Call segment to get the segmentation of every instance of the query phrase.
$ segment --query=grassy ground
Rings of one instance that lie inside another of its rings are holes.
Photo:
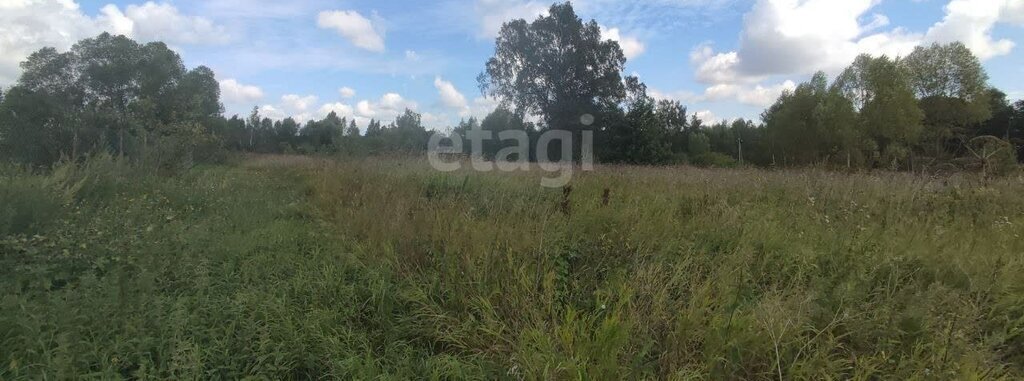
[[[644,378],[701,379],[1012,379],[1024,377],[1024,186],[1020,177],[982,184],[966,179],[928,179],[901,174],[849,175],[822,172],[609,167],[576,176],[566,211],[561,190],[540,188],[538,174],[439,173],[411,160],[330,161],[264,156],[241,165],[201,168],[177,178],[160,178],[101,159],[78,171],[65,168],[44,177],[7,169],[0,190],[0,340],[0,379],[87,376],[191,379],[253,376],[271,378],[597,379]],[[611,190],[607,207],[601,199],[605,189]]]

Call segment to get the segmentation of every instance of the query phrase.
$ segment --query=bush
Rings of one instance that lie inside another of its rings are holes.
[[[173,134],[157,136],[142,156],[142,167],[153,169],[164,175],[175,175],[187,170],[200,163],[223,163],[226,159],[226,152],[219,138],[206,132],[200,124],[184,124],[173,130]]]
[[[4,175],[5,179],[0,184],[0,237],[18,234],[35,234],[40,231],[40,228],[60,215],[63,205],[61,198],[48,183],[48,179],[23,172],[17,169],[8,169]]]
[[[730,168],[735,167],[737,164],[736,160],[729,156],[718,152],[708,152],[694,156],[692,159],[692,164],[699,166],[711,167]]]

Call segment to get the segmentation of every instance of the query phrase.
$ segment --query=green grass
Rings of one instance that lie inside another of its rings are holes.
[[[604,167],[575,177],[568,216],[561,212],[561,190],[540,188],[538,173],[438,173],[412,160],[349,160],[338,162],[262,157],[246,164],[201,168],[175,178],[158,177],[106,160],[83,169],[63,168],[45,176],[7,169],[0,187],[0,291],[0,379],[73,378],[195,378],[524,379],[1018,379],[1024,374],[1024,183],[1019,177],[983,184],[969,178],[929,179],[903,174],[840,174],[814,171],[704,170],[689,168]],[[612,192],[609,206],[601,206],[605,188]]]

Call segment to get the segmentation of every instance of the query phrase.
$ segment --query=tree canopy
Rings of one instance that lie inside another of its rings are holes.
[[[167,136],[194,130],[193,126],[208,123],[223,112],[219,99],[219,87],[210,69],[203,66],[187,71],[179,55],[160,42],[139,44],[123,36],[115,36],[105,33],[96,37],[80,41],[67,52],[61,53],[52,48],[44,48],[32,54],[22,65],[24,73],[5,98],[1,126],[5,131],[2,143],[9,154],[22,161],[37,164],[51,163],[62,157],[74,158],[96,148],[104,148],[121,156],[144,154],[151,141]]]
[[[620,102],[625,95],[621,74],[627,59],[616,41],[602,39],[600,27],[595,21],[583,22],[576,14],[570,2],[552,5],[547,14],[530,23],[521,19],[508,22],[503,25],[496,40],[494,56],[487,61],[485,70],[478,78],[481,91],[498,99],[505,106],[521,115],[528,114],[538,115],[543,118],[547,128],[577,130],[582,128],[579,122],[580,116],[587,113],[596,115],[597,106]]]

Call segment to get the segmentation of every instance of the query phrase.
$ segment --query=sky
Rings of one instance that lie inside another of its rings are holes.
[[[227,114],[247,115],[255,105],[268,118],[319,119],[331,111],[356,121],[362,130],[371,117],[388,122],[407,107],[421,113],[428,128],[443,129],[469,117],[483,118],[497,103],[481,94],[476,79],[494,50],[494,39],[503,22],[517,18],[533,19],[545,13],[551,2],[531,0],[339,1],[208,0],[194,1],[0,0],[0,88],[12,85],[20,73],[18,63],[35,50],[49,45],[65,51],[76,41],[105,31],[126,35],[142,42],[161,40],[180,53],[187,66],[207,65],[217,74]],[[990,77],[990,84],[1008,93],[1013,100],[1024,97],[1024,0],[577,0],[572,3],[580,17],[601,24],[603,37],[618,41],[627,58],[626,74],[639,76],[655,98],[679,100],[704,120],[754,119],[786,89],[791,89],[820,70],[834,77],[860,53],[895,56],[908,54],[916,45],[962,41],[981,59]]]

